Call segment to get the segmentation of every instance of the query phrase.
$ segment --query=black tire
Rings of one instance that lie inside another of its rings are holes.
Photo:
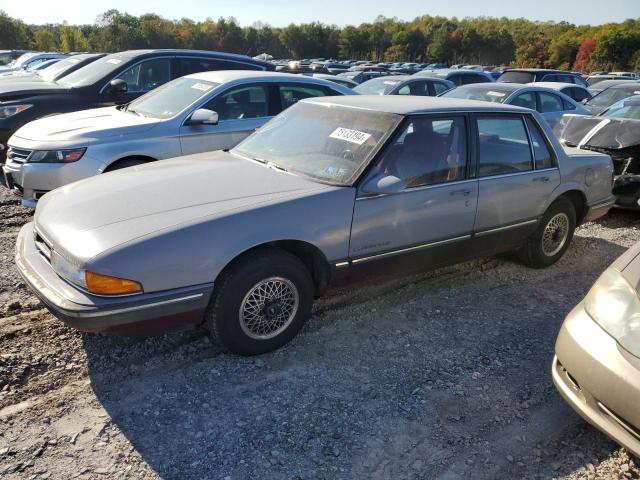
[[[140,165],[147,163],[147,161],[142,159],[136,158],[127,158],[129,159],[120,160],[115,162],[107,167],[104,172],[105,173],[135,166]]]
[[[265,248],[245,255],[228,268],[216,281],[215,291],[205,316],[205,324],[215,337],[230,351],[242,355],[256,355],[276,350],[293,339],[310,315],[314,294],[314,285],[309,271],[297,257],[283,250],[276,248]],[[261,290],[258,286],[267,280],[272,283],[265,284],[264,288],[275,285],[280,286],[289,300],[273,300],[270,305],[252,300],[258,297]],[[246,322],[242,320],[241,309],[245,312],[253,307],[242,308],[246,298],[249,305],[253,302],[254,313],[248,313]],[[297,294],[297,309],[290,305]],[[260,327],[267,329],[260,339]],[[251,320],[259,322],[257,326],[250,324]],[[265,322],[271,322],[269,327],[265,327]]]
[[[560,197],[550,205],[540,221],[536,230],[518,252],[519,259],[526,265],[533,268],[543,268],[552,265],[562,257],[570,245],[576,225],[576,214],[574,205],[568,198]],[[545,231],[548,241],[545,245]]]

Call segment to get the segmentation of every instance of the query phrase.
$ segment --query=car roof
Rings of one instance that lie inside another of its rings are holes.
[[[637,89],[640,90],[640,82],[624,82],[626,83],[616,84],[609,87],[611,89],[635,90]]]
[[[247,70],[218,70],[214,71],[210,71],[194,73],[186,76],[186,78],[193,78],[199,80],[208,81],[222,84],[234,81],[249,79],[255,81],[261,80],[268,81],[289,81],[314,83],[326,85],[327,81],[321,78],[304,75],[269,71]]]
[[[581,85],[577,85],[572,83],[564,82],[532,82],[526,85],[532,86],[548,88],[558,90],[568,87],[576,87],[586,89]]]
[[[141,49],[137,50],[130,50],[114,53],[109,56],[118,57],[135,58],[155,54],[159,54],[168,56],[170,55],[201,56],[215,58],[236,59],[251,63],[265,65],[272,65],[271,63],[258,60],[248,56],[224,52],[188,49]]]
[[[553,69],[531,68],[509,68],[505,71],[509,72],[513,71],[518,72],[542,73],[558,73],[576,75],[575,73],[568,71],[559,70]]]
[[[469,100],[438,97],[414,96],[382,95],[354,95],[352,96],[326,97],[318,97],[301,100],[305,102],[359,109],[403,115],[447,111],[508,112],[516,112],[527,113],[531,110],[511,105],[495,104],[483,101]]]

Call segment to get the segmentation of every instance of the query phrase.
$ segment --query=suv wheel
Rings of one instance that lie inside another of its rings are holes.
[[[547,210],[543,216],[536,230],[518,252],[520,259],[527,265],[534,268],[543,268],[551,265],[560,259],[568,248],[573,236],[576,224],[576,218],[575,207],[571,201],[561,197],[554,202]]]
[[[280,249],[271,248],[249,253],[222,274],[216,283],[214,295],[206,315],[206,324],[223,345],[233,352],[242,355],[252,355],[264,353],[274,350],[288,343],[298,332],[309,317],[313,301],[314,286],[309,272],[303,263],[295,256]]]

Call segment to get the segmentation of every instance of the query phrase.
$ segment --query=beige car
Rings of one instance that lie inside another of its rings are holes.
[[[556,354],[553,361],[552,372],[554,383],[564,398],[581,416],[634,454],[640,457],[640,295],[640,243],[630,249],[613,263],[598,279],[582,302],[569,313],[561,329],[556,344]]]

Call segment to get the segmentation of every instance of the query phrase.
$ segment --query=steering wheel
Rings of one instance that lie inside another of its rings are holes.
[[[345,149],[341,154],[341,156],[343,159],[353,161],[354,159],[354,153],[353,151],[349,149]]]

